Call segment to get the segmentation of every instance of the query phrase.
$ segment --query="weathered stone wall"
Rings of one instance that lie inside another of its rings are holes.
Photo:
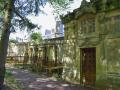
[[[116,1],[112,0],[103,0],[99,1],[99,0],[92,5],[91,6],[87,4],[74,11],[74,14],[70,14],[65,16],[65,18],[63,18],[63,21],[65,25],[65,35],[64,54],[64,60],[66,64],[66,68],[64,70],[64,74],[65,72],[64,78],[68,80],[74,82],[72,81],[79,82],[77,81],[78,79],[80,83],[80,77],[81,65],[80,61],[81,56],[80,52],[80,48],[86,48],[95,47],[96,49],[96,81],[95,86],[98,88],[103,88],[101,89],[109,88],[113,88],[113,90],[117,90],[119,89],[120,81],[120,38],[120,12],[119,5],[118,5],[120,2],[119,0]],[[87,20],[91,19],[92,17],[95,21],[95,31],[89,31],[91,27],[87,27],[86,31],[81,31],[81,28],[82,22],[85,21],[85,23],[83,24],[84,26],[86,22],[89,26],[90,22],[85,20]],[[78,74],[73,73],[76,69]],[[93,8],[96,8],[96,12],[92,11],[95,9]],[[73,29],[72,25],[76,25],[75,26]],[[90,9],[91,7],[91,11],[87,11]],[[73,77],[76,75],[76,78]],[[75,23],[72,22],[76,21],[75,22]],[[66,18],[67,16],[67,20]]]
[[[100,41],[99,48],[100,48],[98,56],[99,56],[98,60],[97,69],[98,67],[97,72],[96,84],[99,88],[101,86],[110,87],[114,87],[112,88],[116,90],[120,87],[118,87],[120,83],[120,77],[119,79],[120,73],[119,69],[120,65],[119,66],[120,60],[119,61],[120,56],[120,52],[119,54],[120,44],[120,27],[119,29],[120,25],[120,17],[119,19],[120,15],[119,10],[112,10],[106,13],[104,12],[102,13],[98,13],[97,18],[97,20],[99,24],[97,28],[97,29],[99,32],[100,37]],[[103,17],[100,20],[99,16]]]
[[[65,25],[66,30],[65,30],[64,45],[64,56],[63,58],[65,59],[63,59],[65,66],[63,73],[63,78],[67,80],[68,81],[76,83],[80,83],[80,63],[79,54],[75,54],[78,53],[79,53],[79,48],[77,44],[77,25],[76,20],[75,22],[74,20],[70,22]]]

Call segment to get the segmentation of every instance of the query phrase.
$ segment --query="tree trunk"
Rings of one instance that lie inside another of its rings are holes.
[[[7,53],[8,44],[9,40],[10,31],[11,21],[13,9],[13,0],[8,0],[8,3],[6,0],[7,4],[5,8],[5,9],[4,13],[5,11],[3,26],[2,34],[1,38],[0,47],[0,90],[1,90],[4,82],[5,72],[5,65]]]

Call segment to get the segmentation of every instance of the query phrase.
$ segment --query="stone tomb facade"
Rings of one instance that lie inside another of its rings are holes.
[[[82,85],[91,87],[102,88],[102,90],[106,88],[113,88],[113,90],[117,90],[119,89],[120,81],[120,0],[90,0],[90,3],[85,0],[83,0],[80,7],[72,12],[73,13],[69,13],[66,15],[61,17],[64,24],[65,33],[64,42],[64,58],[65,66],[63,74],[63,78],[67,80],[72,82],[79,83]]]

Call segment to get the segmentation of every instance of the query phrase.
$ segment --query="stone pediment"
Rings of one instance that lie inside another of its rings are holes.
[[[70,20],[75,20],[75,12],[69,12],[68,14],[64,16],[60,16],[62,20],[63,23],[66,23],[72,21]]]
[[[76,11],[76,16],[74,17],[78,18],[78,17],[83,15],[86,14],[91,13],[95,14],[96,13],[96,9],[93,3],[89,2],[88,2],[85,0],[83,0],[81,4],[80,9],[79,7]]]
[[[61,18],[64,24],[65,23],[72,21],[70,20],[75,20],[76,19],[80,16],[84,15],[85,14],[90,14],[88,13],[93,14],[97,13],[96,12],[96,9],[94,3],[90,2],[88,2],[85,0],[83,0],[79,8],[75,9],[73,12],[66,14],[68,15],[62,16],[61,17]]]

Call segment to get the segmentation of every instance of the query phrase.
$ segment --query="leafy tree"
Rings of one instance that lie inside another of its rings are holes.
[[[41,34],[39,33],[32,33],[30,36],[30,41],[31,39],[32,43],[37,44],[39,44],[42,40]]]
[[[41,11],[39,6],[41,5],[43,6],[48,2],[55,6],[61,6],[68,5],[65,3],[68,3],[68,0],[0,0],[0,23],[1,27],[0,28],[2,31],[1,39],[0,44],[0,90],[1,90],[1,89],[3,85],[5,73],[5,66],[7,51],[9,39],[9,36],[12,31],[14,31],[15,27],[19,27],[23,31],[26,26],[30,29],[33,29],[37,26],[33,24],[25,17],[28,15],[32,13],[33,14],[34,12],[36,16],[40,11]]]
[[[19,42],[15,39],[10,39],[9,42],[12,43],[17,43]]]
[[[54,13],[59,15],[60,14],[64,11],[69,8],[69,4],[71,3],[67,3],[70,1],[68,0],[55,0],[53,1],[55,2],[51,2],[54,0],[49,0],[51,1],[50,2],[52,5],[54,9],[55,7]],[[72,1],[74,0],[69,0]]]

